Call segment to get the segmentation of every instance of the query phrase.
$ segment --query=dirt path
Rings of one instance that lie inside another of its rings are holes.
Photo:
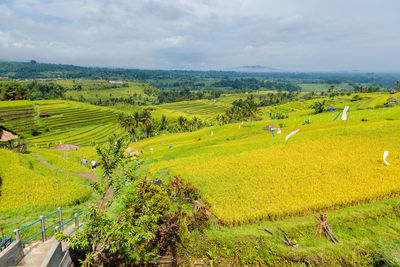
[[[82,173],[84,172],[78,173],[68,170],[59,169],[55,167],[47,162],[37,154],[31,154],[31,156],[38,160],[42,165],[48,168],[54,170],[52,171],[56,171],[73,174],[81,177],[86,179],[90,179],[93,183],[94,182],[97,180],[96,176],[92,173]]]

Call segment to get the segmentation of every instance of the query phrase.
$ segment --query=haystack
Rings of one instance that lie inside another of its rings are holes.
[[[126,157],[139,156],[139,151],[131,147],[129,147],[125,150],[124,154]]]
[[[277,128],[277,127],[273,125],[268,125],[265,127],[261,129],[265,130],[269,130],[267,131],[276,130]]]
[[[12,131],[1,125],[0,126],[0,141],[3,142],[7,142],[18,138],[19,137],[18,134]]]
[[[76,150],[80,147],[75,145],[69,144],[60,144],[55,147],[51,149],[53,150]]]

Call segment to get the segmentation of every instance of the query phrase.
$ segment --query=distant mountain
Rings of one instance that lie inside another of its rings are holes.
[[[282,70],[275,68],[266,66],[258,65],[243,65],[245,66],[241,66],[230,68],[227,69],[232,70],[246,72],[271,72],[282,71]]]

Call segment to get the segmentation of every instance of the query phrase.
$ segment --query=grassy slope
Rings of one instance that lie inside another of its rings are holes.
[[[277,266],[293,266],[293,263],[302,266],[316,265],[329,266],[400,266],[400,212],[400,198],[397,198],[351,207],[327,211],[329,225],[341,243],[335,245],[324,237],[319,238],[318,231],[317,214],[312,214],[305,216],[290,218],[278,221],[265,221],[261,225],[279,236],[283,236],[277,228],[279,226],[287,232],[292,241],[299,244],[299,248],[295,249],[284,245],[279,239],[268,234],[255,224],[251,224],[235,227],[212,227],[204,233],[195,233],[192,237],[192,244],[190,248],[191,262],[196,258],[203,258],[206,262],[213,258],[221,264],[249,264],[262,263]]]

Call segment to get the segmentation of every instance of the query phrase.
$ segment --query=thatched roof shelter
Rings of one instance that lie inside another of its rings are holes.
[[[124,154],[126,157],[139,156],[139,151],[131,147],[129,147],[125,150]]]
[[[261,121],[263,119],[260,117],[256,117],[255,116],[254,121]]]
[[[155,109],[156,108],[149,107],[145,109],[149,111],[154,111]]]
[[[337,107],[333,105],[327,108],[328,111],[331,110],[333,111],[337,109]]]
[[[304,99],[300,99],[299,102],[304,102],[306,100]]]
[[[397,92],[397,90],[392,90],[391,89],[390,94],[396,94]]]
[[[269,130],[267,131],[276,130],[277,128],[277,127],[273,125],[268,125],[265,127],[261,129],[265,130]]]
[[[18,134],[12,131],[1,125],[0,126],[0,142],[7,142],[18,138],[19,136]]]
[[[39,114],[39,117],[44,118],[52,116],[51,115],[45,112],[43,112]]]
[[[51,149],[53,150],[76,150],[80,147],[75,145],[69,144],[60,144],[55,147]]]

